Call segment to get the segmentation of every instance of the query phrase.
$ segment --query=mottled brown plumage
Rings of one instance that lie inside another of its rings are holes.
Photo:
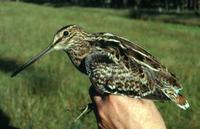
[[[19,69],[12,75],[14,76],[19,72],[28,66],[43,55],[48,52],[52,50],[63,50],[67,53],[75,67],[84,74],[88,75],[92,84],[100,94],[104,95],[109,94],[123,95],[135,98],[145,98],[159,100],[171,100],[175,102],[178,106],[186,110],[189,106],[188,102],[185,99],[179,92],[183,87],[177,82],[175,75],[168,71],[168,69],[164,66],[153,56],[142,48],[130,41],[124,38],[115,35],[110,33],[90,33],[86,32],[80,27],[76,25],[70,25],[60,29],[55,35],[54,39],[53,44],[49,47],[43,52],[37,56],[33,58]]]

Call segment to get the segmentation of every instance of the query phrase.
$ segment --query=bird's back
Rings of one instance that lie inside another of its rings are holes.
[[[148,52],[139,46],[131,42],[126,39],[114,35],[109,33],[99,33],[98,36],[98,41],[93,42],[92,45],[93,45],[95,49],[94,51],[104,51],[104,52],[109,54],[109,58],[113,60],[114,63],[121,66],[125,69],[129,71],[129,73],[132,73],[132,76],[139,78],[140,82],[142,82],[140,86],[146,85],[147,91],[150,90],[151,95],[150,93],[143,97],[158,99],[169,99],[175,102],[181,107],[184,109],[188,107],[188,103],[187,102],[182,95],[179,94],[179,92],[182,88],[180,84],[178,83],[176,78],[175,75],[168,71],[168,69],[163,65],[153,56]]]

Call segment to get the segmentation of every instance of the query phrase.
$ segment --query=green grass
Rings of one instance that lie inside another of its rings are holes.
[[[82,75],[76,70],[63,52],[54,52],[46,56],[14,78],[8,77],[11,73],[18,65],[23,63],[46,47],[51,41],[56,30],[64,25],[71,24],[77,24],[84,27],[87,31],[94,32],[104,31],[114,33],[125,37],[137,43],[147,49],[172,71],[177,75],[184,87],[183,92],[188,99],[191,105],[190,109],[186,111],[181,110],[172,103],[163,103],[155,102],[164,119],[169,129],[196,129],[200,128],[200,101],[199,87],[200,75],[200,28],[187,26],[146,21],[129,19],[123,15],[124,11],[102,9],[71,7],[56,8],[22,3],[1,2],[0,5],[0,109],[11,118],[10,125],[24,129],[96,129],[95,117],[92,113],[74,125],[73,120],[78,114],[77,109],[90,101],[88,94],[89,82],[86,76]],[[69,113],[67,109],[73,109]]]

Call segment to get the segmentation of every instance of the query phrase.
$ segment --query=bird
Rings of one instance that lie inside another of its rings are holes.
[[[74,66],[82,73],[88,76],[92,86],[94,87],[96,91],[102,95],[120,95],[138,99],[145,99],[165,101],[166,100],[174,102],[177,106],[185,110],[189,108],[190,106],[188,102],[184,96],[180,92],[182,89],[182,85],[178,81],[177,77],[171,72],[150,53],[135,43],[130,41],[127,39],[111,33],[105,32],[90,33],[86,31],[79,25],[71,24],[73,25],[68,25],[61,28],[55,33],[53,41],[48,47],[21,66],[10,76],[12,77],[16,76],[20,72],[32,64],[43,56],[55,50],[65,51],[69,57]]]

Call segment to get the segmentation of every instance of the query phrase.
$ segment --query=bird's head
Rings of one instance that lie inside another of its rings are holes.
[[[83,32],[82,28],[76,25],[67,25],[69,26],[65,26],[58,30],[55,35],[54,38],[52,45],[54,47],[51,47],[55,50],[66,50],[70,48],[74,43],[75,39],[76,40],[75,36],[76,37],[82,33]]]
[[[43,56],[50,52],[54,50],[67,50],[72,46],[74,41],[76,40],[75,37],[76,37],[83,32],[82,28],[76,25],[69,25],[64,27],[63,27],[57,31],[55,35],[52,43],[45,49],[37,55],[32,58],[23,65],[16,70],[11,76],[12,77],[13,77],[26,68],[39,59]]]

